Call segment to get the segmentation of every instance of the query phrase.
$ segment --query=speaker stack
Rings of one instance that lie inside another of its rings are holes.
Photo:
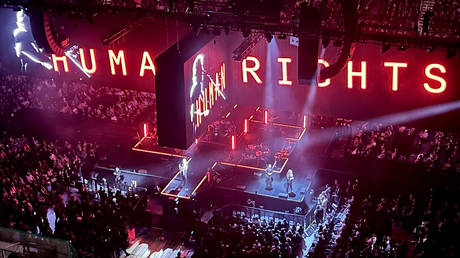
[[[303,1],[301,8],[299,22],[299,36],[298,59],[298,78],[299,84],[310,85],[316,80],[317,63],[319,47],[319,40],[321,21],[321,13],[319,9],[314,7]]]

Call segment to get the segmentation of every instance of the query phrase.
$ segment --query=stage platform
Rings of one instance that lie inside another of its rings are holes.
[[[257,199],[258,203],[283,209],[290,209],[301,206],[306,209],[309,205],[306,199],[311,184],[310,173],[295,173],[295,179],[293,185],[293,195],[289,196],[286,191],[287,187],[286,174],[287,168],[293,168],[296,172],[296,166],[290,162],[291,156],[296,154],[296,146],[308,132],[302,116],[264,110],[257,107],[245,107],[234,105],[224,112],[220,119],[210,125],[206,134],[201,137],[186,150],[180,150],[158,146],[155,136],[148,135],[139,140],[130,150],[116,150],[104,161],[99,163],[98,167],[107,171],[113,170],[117,166],[122,169],[125,180],[135,180],[138,186],[149,188],[155,185],[161,185],[161,194],[173,198],[180,198],[189,199],[206,189],[213,188],[232,197],[240,196],[243,202],[248,199]],[[273,190],[265,190],[265,178],[264,171],[268,164],[274,165]],[[181,159],[187,159],[189,163],[187,177],[185,181],[178,169]],[[218,196],[218,192],[210,196]],[[232,147],[232,137],[235,141]]]
[[[225,164],[217,163],[212,173],[213,180],[218,188],[224,188],[228,190],[243,191],[250,194],[260,195],[265,197],[276,198],[280,198],[294,202],[302,202],[311,184],[311,179],[303,173],[295,174],[295,178],[293,182],[293,187],[292,192],[295,194],[290,196],[287,193],[287,185],[286,172],[282,173],[274,173],[273,176],[272,190],[266,190],[265,175],[263,171],[256,170],[240,167],[230,166]]]

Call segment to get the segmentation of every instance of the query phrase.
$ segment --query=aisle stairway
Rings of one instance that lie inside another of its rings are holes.
[[[183,250],[180,246],[175,249],[169,248],[162,249],[155,251],[150,250],[148,244],[140,240],[136,240],[126,251],[129,255],[124,254],[119,257],[122,258],[175,258],[180,253],[181,258],[191,257],[193,255],[193,251],[189,250]]]

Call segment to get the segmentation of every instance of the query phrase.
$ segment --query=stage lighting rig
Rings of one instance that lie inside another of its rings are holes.
[[[135,28],[140,26],[144,23],[147,18],[140,18],[135,21],[127,24],[122,27],[114,32],[109,34],[102,39],[103,44],[105,45],[112,46],[116,44],[119,41],[125,38],[127,34],[133,30]]]
[[[250,51],[254,48],[258,41],[262,39],[263,35],[260,33],[254,33],[249,36],[243,40],[243,41],[232,53],[232,59],[236,61],[241,61],[247,57]]]
[[[440,15],[436,12],[432,15],[433,9],[449,7],[454,0],[438,1],[421,1],[419,8],[413,8],[417,4],[412,3],[405,5],[398,2],[378,1],[371,1],[372,8],[367,9],[355,4],[357,1],[342,0],[336,1],[316,0],[313,5],[321,9],[321,21],[320,34],[307,35],[312,38],[321,38],[326,35],[333,42],[338,39],[345,45],[344,38],[345,36],[353,42],[380,44],[384,41],[394,45],[405,42],[406,46],[425,49],[431,45],[436,45],[437,49],[444,50],[448,48],[460,49],[460,35],[457,28],[452,24],[457,24],[455,15]],[[109,13],[123,15],[135,15],[139,17],[153,17],[178,20],[188,24],[197,24],[202,28],[212,29],[217,28],[226,31],[242,31],[247,38],[250,33],[263,33],[268,31],[275,35],[282,35],[299,37],[300,29],[298,25],[300,8],[296,0],[212,0],[204,1],[176,0],[172,7],[166,0],[136,2],[138,4],[126,4],[134,1],[90,1],[86,0],[74,1],[43,0],[40,4],[41,10],[58,9],[58,13],[77,14],[84,18],[90,9],[90,14],[96,14]],[[27,9],[38,1],[28,0],[0,0],[4,7],[13,7],[21,6]],[[347,30],[344,14],[351,12],[357,14],[357,23],[362,25],[359,30]],[[390,9],[390,13],[380,11]],[[417,26],[414,31],[414,22]],[[351,4],[352,8],[346,7]],[[343,12],[344,6],[347,11]]]

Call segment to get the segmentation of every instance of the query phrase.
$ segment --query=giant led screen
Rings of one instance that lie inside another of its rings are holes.
[[[229,102],[229,88],[227,74],[226,54],[222,38],[218,37],[212,40],[184,63],[185,105],[187,115],[186,120],[188,127],[191,132],[192,137],[195,139],[201,136],[207,129],[207,125],[218,117]]]

